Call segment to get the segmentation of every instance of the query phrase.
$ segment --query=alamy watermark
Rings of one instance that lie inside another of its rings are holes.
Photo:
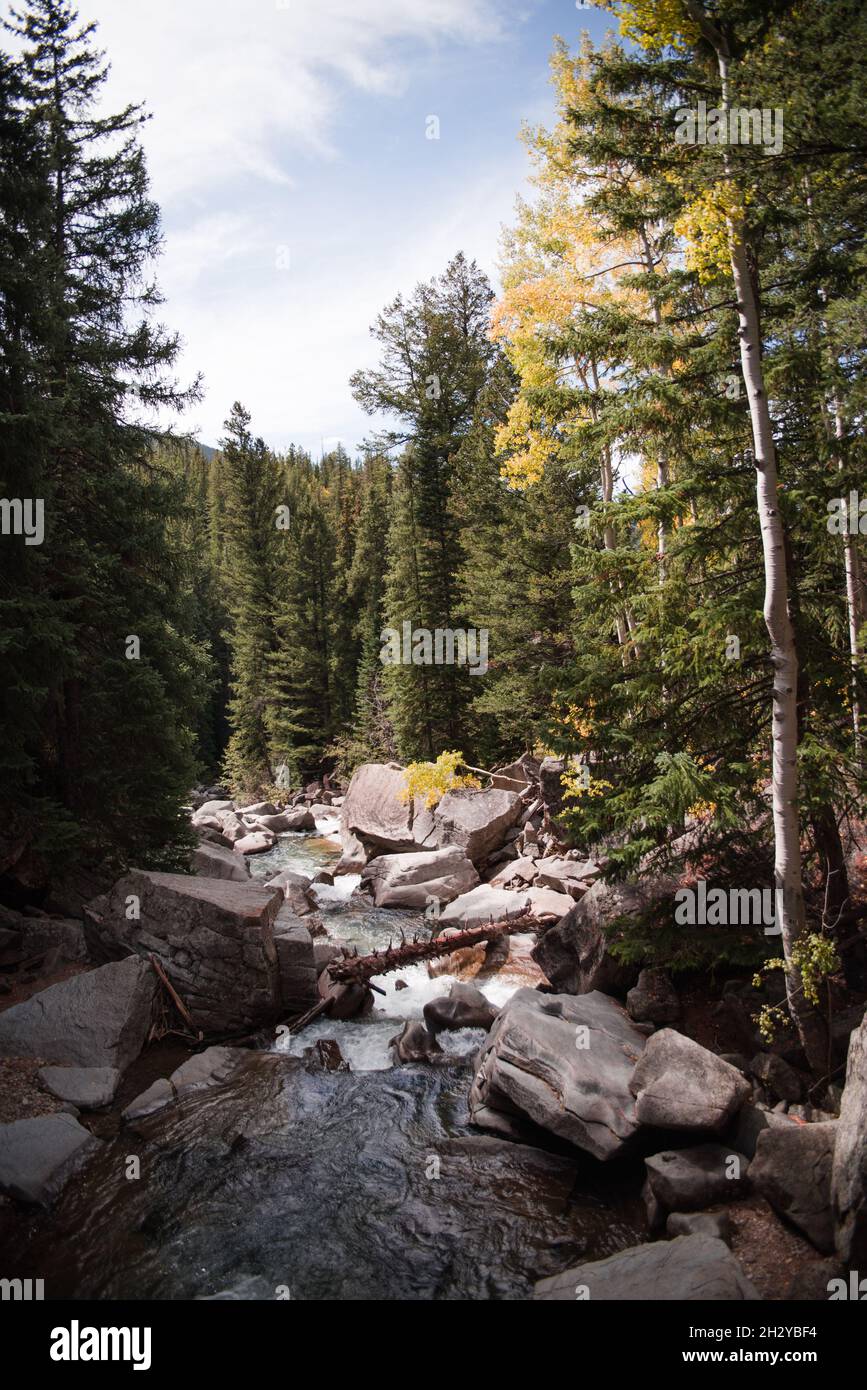
[[[23,535],[25,545],[41,545],[44,539],[44,499],[1,498],[0,503],[0,532],[4,535]]]
[[[783,889],[761,888],[708,888],[706,880],[699,880],[694,887],[678,889],[675,895],[674,921],[678,925],[736,925],[762,925],[765,935],[780,935],[782,930],[777,921],[782,917]]]
[[[383,644],[380,653],[380,660],[385,665],[468,665],[470,675],[476,676],[486,674],[488,667],[488,629],[462,629],[438,628],[432,631],[426,628],[413,628],[411,622],[403,621],[401,632],[390,626],[381,630],[380,639]]]
[[[715,107],[708,108],[706,101],[700,100],[696,108],[679,108],[675,115],[676,122],[675,143],[695,145],[762,145],[766,154],[780,154],[783,147],[783,110],[779,108],[752,108],[732,107],[727,110]]]

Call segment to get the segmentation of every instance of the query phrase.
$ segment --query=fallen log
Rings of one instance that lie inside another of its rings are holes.
[[[529,912],[514,918],[464,930],[448,936],[441,935],[429,940],[415,940],[364,956],[347,957],[329,964],[328,973],[333,982],[343,984],[366,984],[372,978],[424,960],[450,954],[455,951],[494,940],[506,935],[535,929],[539,923]]]

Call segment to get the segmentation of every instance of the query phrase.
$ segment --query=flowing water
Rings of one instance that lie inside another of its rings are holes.
[[[388,1042],[409,1018],[420,1017],[424,1001],[448,991],[450,976],[430,979],[423,964],[374,981],[385,991],[366,1020],[342,1023],[321,1019],[270,1052],[245,1051],[229,1081],[166,1108],[108,1141],[47,1214],[29,1214],[16,1228],[16,1274],[45,1279],[47,1297],[148,1298],[243,1297],[247,1298],[456,1300],[527,1299],[535,1279],[634,1244],[644,1229],[634,1174],[602,1167],[540,1132],[532,1147],[480,1134],[468,1125],[467,1100],[475,1052],[484,1034],[470,1029],[442,1037],[444,1061],[393,1067]],[[372,950],[424,927],[420,914],[373,909],[355,893],[357,877],[314,888],[327,932]],[[259,878],[291,865],[307,875],[334,862],[339,852],[334,825],[323,823],[315,836],[288,835],[250,866]],[[336,1039],[352,1071],[331,1073],[302,1055],[318,1037]],[[499,1005],[524,981],[501,973],[482,984],[486,995]],[[139,1159],[139,1176],[129,1176],[131,1158]]]

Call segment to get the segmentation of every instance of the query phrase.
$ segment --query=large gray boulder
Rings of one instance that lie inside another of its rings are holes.
[[[412,832],[413,810],[411,802],[401,799],[407,788],[404,770],[397,764],[371,764],[359,766],[353,775],[340,812],[341,837],[345,851],[352,847],[351,837],[364,843],[391,852],[411,851],[417,848]]]
[[[278,913],[274,923],[274,939],[277,955],[282,1007],[288,1015],[303,1013],[318,1000],[317,977],[313,940],[308,929],[288,905],[284,905]]]
[[[777,1211],[794,1223],[821,1252],[828,1253],[834,1251],[834,1224],[831,1207],[831,1180],[837,1121],[829,1121],[768,1129],[759,1135],[755,1157],[749,1167],[749,1180]]]
[[[92,1136],[73,1116],[62,1112],[19,1120],[10,1124],[0,1125],[0,1191],[25,1202],[48,1206],[72,1175],[102,1147],[101,1142]]]
[[[280,974],[273,932],[274,921],[285,899],[280,889],[201,877],[131,870],[107,895],[91,904],[87,914],[106,950],[123,949],[155,954],[192,1016],[194,1025],[205,1032],[242,1031],[272,1021],[282,1008]],[[138,904],[137,916],[127,916],[129,899]]]
[[[455,898],[440,912],[438,920],[441,927],[452,926],[471,927],[518,917],[525,912],[527,905],[527,891],[517,892],[494,888],[487,884],[480,884]]]
[[[489,1030],[496,1018],[498,1011],[478,988],[465,982],[454,981],[447,996],[441,996],[425,1004],[423,1010],[426,1025],[431,1032],[467,1028],[479,1028]]]
[[[633,1247],[602,1260],[577,1266],[554,1277],[541,1280],[535,1285],[534,1300],[551,1301],[572,1301],[587,1299],[591,1301],[758,1301],[761,1297],[743,1272],[738,1261],[721,1239],[702,1234],[695,1234]]]
[[[455,845],[461,847],[469,859],[477,863],[502,846],[507,832],[516,824],[524,807],[520,794],[496,788],[481,790],[470,788],[458,788],[445,793],[433,812],[419,814],[414,825],[414,832],[417,842],[427,848]]]
[[[191,865],[193,873],[201,876],[247,883],[250,878],[250,869],[247,861],[232,849],[228,849],[216,844],[202,842],[193,853]]]
[[[559,922],[545,933],[536,950],[535,957],[554,987],[563,992],[579,994],[595,989],[622,996],[635,982],[638,972],[636,967],[622,964],[612,956],[609,947],[619,936],[617,928],[607,930],[621,918],[635,919],[658,910],[667,897],[673,898],[676,886],[673,880],[648,877],[637,884],[596,882]]]
[[[727,1126],[750,1094],[750,1083],[736,1068],[687,1037],[670,1029],[664,1029],[651,1036],[631,1079],[631,1087],[636,1099],[636,1115],[641,1123],[650,1127],[699,1131],[720,1132]]]
[[[658,1025],[678,1023],[681,1015],[680,1000],[666,972],[660,968],[646,968],[641,971],[637,983],[627,994],[626,1005],[629,1014],[636,1022],[649,1022]]]
[[[615,1001],[597,991],[580,997],[545,994],[527,988],[517,991],[500,1012],[482,1048],[469,1100],[471,1119],[484,1127],[487,1112],[524,1117],[604,1161],[622,1154],[634,1138],[639,1127],[629,1081],[647,1040]]]
[[[139,1055],[150,1030],[157,978],[150,963],[136,956],[129,956],[57,983],[0,1014],[0,1055],[35,1057],[47,1062],[87,1067],[112,1067],[123,1070]]]
[[[867,1271],[867,1017],[851,1035],[845,1083],[840,1111],[832,1174],[832,1197],[837,1254],[846,1263]]]
[[[667,1211],[696,1211],[719,1202],[729,1201],[744,1195],[748,1187],[747,1172],[750,1163],[747,1157],[724,1145],[710,1143],[685,1149],[660,1151],[645,1160],[648,1184],[656,1202]]]
[[[423,909],[431,896],[446,904],[478,884],[479,877],[472,863],[460,847],[451,846],[437,851],[381,855],[370,861],[362,871],[362,885],[371,888],[376,906],[399,906]]]
[[[109,1105],[113,1099],[121,1078],[120,1069],[113,1067],[91,1067],[47,1066],[39,1070],[39,1080],[52,1094],[82,1110],[95,1110]]]

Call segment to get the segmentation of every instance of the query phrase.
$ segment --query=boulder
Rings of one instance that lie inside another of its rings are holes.
[[[571,1302],[588,1298],[592,1301],[758,1301],[761,1297],[745,1275],[738,1261],[722,1240],[705,1234],[693,1234],[630,1248],[602,1260],[580,1265],[553,1277],[541,1280],[535,1285],[534,1300]]]
[[[795,1122],[786,1115],[772,1110],[747,1100],[740,1109],[729,1131],[729,1139],[735,1149],[750,1158],[755,1156],[759,1136],[767,1129],[777,1127],[792,1127]]]
[[[114,886],[110,894],[90,905],[89,918],[106,949],[130,949],[156,955],[192,1016],[194,1025],[204,1032],[246,1031],[271,1021],[281,1009],[281,984],[272,924],[284,900],[282,890],[250,882],[244,883],[193,876],[132,870]],[[130,897],[138,900],[138,917],[128,918],[125,907]]]
[[[401,906],[423,909],[429,898],[434,897],[446,904],[478,884],[479,877],[472,863],[459,847],[447,847],[436,851],[381,855],[368,862],[362,873],[362,885],[372,889],[376,906]]]
[[[166,1078],[159,1078],[129,1104],[123,1112],[122,1117],[126,1122],[141,1120],[161,1109],[166,1105],[193,1092],[203,1090],[219,1084],[228,1078],[242,1059],[242,1050],[223,1046],[212,1046],[191,1057]]]
[[[535,885],[526,890],[526,898],[529,909],[533,916],[539,919],[551,918],[557,923],[573,908],[573,899],[569,894],[540,886],[538,880]]]
[[[615,1001],[597,991],[580,997],[542,993],[523,987],[510,998],[493,1024],[481,1052],[469,1100],[471,1118],[476,1124],[485,1109],[524,1117],[603,1161],[623,1154],[639,1129],[629,1082],[646,1040]]]
[[[48,1062],[85,1067],[114,1067],[123,1070],[139,1055],[150,1030],[157,978],[150,964],[136,956],[129,956],[59,982],[0,1014],[0,1055],[38,1058]]]
[[[426,1025],[433,1034],[445,1030],[468,1028],[480,1028],[487,1032],[496,1018],[498,1011],[480,990],[469,984],[457,981],[452,984],[448,996],[441,996],[425,1004],[423,1012]]]
[[[752,1059],[749,1069],[773,1099],[795,1103],[799,1102],[803,1093],[803,1082],[797,1071],[780,1056],[770,1053],[761,1053]]]
[[[805,1125],[792,1123],[785,1127],[769,1128],[759,1135],[755,1157],[749,1167],[750,1181],[776,1210],[796,1225],[822,1253],[834,1252],[834,1223],[831,1206],[831,1180],[837,1121]]]
[[[516,791],[522,795],[526,794],[538,780],[540,763],[529,754],[524,754],[516,762],[495,770],[492,777],[491,786],[509,791]]]
[[[749,1165],[748,1158],[721,1144],[711,1143],[680,1150],[661,1151],[645,1160],[648,1184],[657,1203],[666,1211],[697,1211],[716,1203],[733,1200],[744,1195],[748,1189],[747,1172]]]
[[[315,818],[309,809],[301,807],[293,810],[288,810],[279,818],[281,822],[285,822],[284,831],[299,832],[315,831],[316,827]]]
[[[404,771],[399,765],[367,763],[357,768],[351,780],[340,814],[341,837],[345,852],[353,846],[343,836],[351,836],[356,840],[392,852],[410,851],[417,847],[412,834],[413,808],[409,801],[402,799],[407,787]]]
[[[428,1031],[424,1024],[417,1020],[406,1022],[400,1034],[390,1040],[390,1046],[394,1049],[396,1060],[401,1063],[426,1061],[443,1056],[442,1049],[433,1034]]]
[[[566,770],[566,759],[550,756],[542,760],[539,770],[540,793],[548,819],[555,820],[563,808],[563,799],[565,788],[563,782],[563,775]]]
[[[692,1040],[670,1029],[663,1029],[650,1037],[631,1080],[631,1088],[636,1098],[636,1116],[643,1125],[660,1128],[720,1132],[729,1124],[750,1093],[750,1084],[738,1070]]]
[[[71,1115],[60,1112],[21,1120],[0,1126],[0,1191],[25,1202],[48,1206],[72,1175],[102,1147],[101,1141],[97,1140]]]
[[[837,1253],[843,1261],[867,1272],[867,1018],[851,1035],[833,1166],[832,1191]]]
[[[698,1211],[694,1212],[672,1211],[667,1217],[665,1229],[669,1237],[685,1236],[698,1234],[720,1239],[728,1246],[731,1240],[732,1224],[727,1212],[710,1212]]]
[[[274,923],[274,941],[277,953],[282,1007],[290,1014],[301,1014],[315,1003],[318,997],[317,986],[317,974],[313,940],[308,929],[287,904],[280,908]]]
[[[309,890],[311,881],[307,876],[290,869],[285,869],[267,880],[266,887],[279,889],[291,910],[298,916],[308,915],[316,910],[316,902]]]
[[[249,855],[262,853],[272,849],[276,842],[276,838],[273,833],[266,831],[255,831],[244,836],[235,842],[233,852],[237,854]]]
[[[91,1110],[103,1108],[112,1102],[121,1078],[121,1071],[114,1067],[93,1067],[47,1066],[39,1070],[39,1080],[53,1095],[81,1110]]]
[[[459,924],[465,928],[518,917],[526,910],[527,891],[513,892],[494,888],[486,884],[481,884],[452,900],[440,914],[438,919],[441,926],[451,926]]]
[[[417,840],[426,847],[460,846],[475,864],[503,845],[506,833],[517,822],[522,810],[522,801],[519,793],[495,789],[458,788],[445,793],[432,815],[432,825],[421,824],[415,827]]]
[[[231,848],[227,849],[215,844],[200,844],[193,854],[191,865],[194,874],[212,878],[233,880],[239,882],[246,882],[250,876],[249,864]]]
[[[535,862],[529,857],[520,857],[506,863],[500,868],[487,880],[490,886],[503,888],[516,883],[521,886],[528,886],[533,883],[537,875]]]
[[[48,916],[22,916],[19,921],[22,952],[28,957],[44,953],[52,953],[56,964],[82,962],[87,961],[88,953],[84,924],[81,920]]]
[[[563,992],[579,994],[595,989],[622,996],[635,983],[638,972],[635,967],[618,962],[609,952],[610,941],[619,939],[616,929],[611,933],[606,930],[620,918],[636,918],[657,910],[668,896],[673,896],[676,887],[674,880],[649,878],[638,884],[596,882],[558,923],[546,933],[537,947],[536,959],[555,988]]]
[[[346,874],[360,873],[366,864],[369,852],[361,840],[350,832],[341,830],[341,841],[342,853],[333,870],[335,876]]]
[[[193,814],[192,819],[194,825],[213,819],[219,820],[223,813],[234,811],[234,802],[230,799],[217,799],[204,802]]]
[[[267,800],[237,808],[238,815],[249,818],[261,819],[264,816],[275,816],[279,814],[278,808],[272,803]]]
[[[681,1008],[678,996],[666,972],[659,968],[646,968],[641,971],[637,983],[627,994],[626,1005],[630,1017],[639,1022],[649,1022],[657,1025],[676,1024],[681,1016]]]

